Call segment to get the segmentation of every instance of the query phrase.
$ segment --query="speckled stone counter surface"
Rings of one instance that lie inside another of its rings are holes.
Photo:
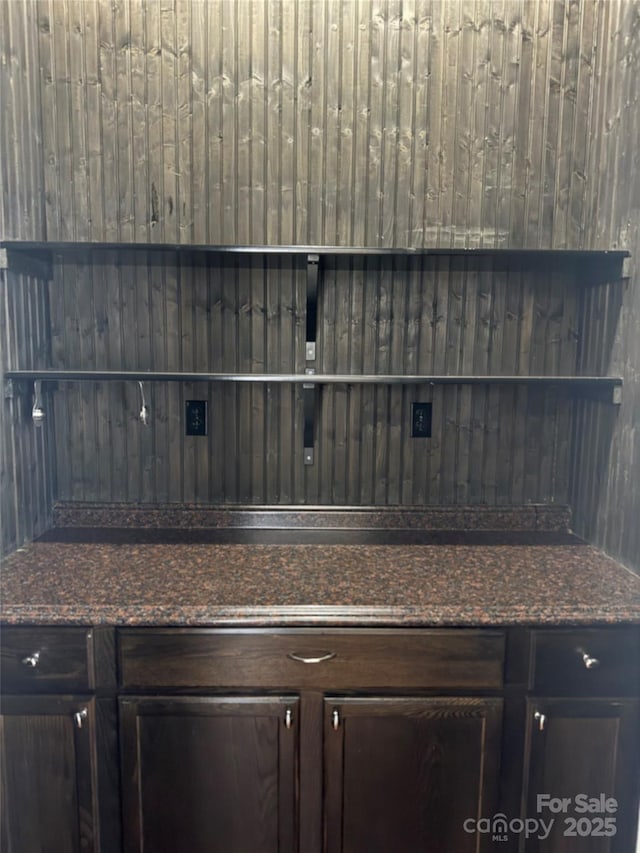
[[[540,532],[300,531],[232,531],[77,529],[54,529],[47,537],[10,556],[3,564],[0,619],[6,623],[153,625],[347,625],[464,626],[532,624],[640,623],[640,578],[594,548],[565,533]]]

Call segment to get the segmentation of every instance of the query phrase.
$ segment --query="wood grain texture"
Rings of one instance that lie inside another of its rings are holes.
[[[93,852],[99,848],[96,837],[97,819],[95,799],[95,757],[92,752],[92,742],[95,725],[94,701],[85,697],[36,697],[4,696],[0,732],[2,763],[2,802],[4,819],[1,839],[3,850],[45,850],[55,838],[56,850],[66,853]],[[74,723],[73,715],[84,707],[88,716],[80,730]]]
[[[17,692],[35,694],[69,692],[86,692],[90,686],[88,641],[87,630],[82,628],[66,628],[58,630],[17,627],[7,627],[2,630],[2,670],[1,681],[3,691],[11,693]],[[38,655],[36,667],[32,667],[23,662],[26,658]]]
[[[538,794],[545,793],[551,797],[564,796],[575,797],[575,793],[598,787],[617,800],[616,836],[601,840],[592,848],[611,853],[633,850],[636,842],[636,803],[639,779],[633,762],[638,750],[638,727],[640,704],[637,700],[575,699],[545,699],[527,700],[526,774],[527,783],[523,795],[527,816],[535,814]],[[536,852],[566,846],[562,826],[553,825],[547,842],[532,837],[530,849]],[[535,710],[547,716],[545,730],[541,732],[534,717]]]
[[[281,3],[171,0],[113,4],[108,0],[36,0],[4,12],[27,54],[34,48],[41,72],[26,79],[31,98],[25,114],[37,116],[40,87],[43,153],[38,166],[47,189],[47,236],[51,239],[109,239],[227,243],[323,243],[413,246],[589,246],[587,174],[603,143],[589,132],[599,106],[625,94],[624,43],[605,45],[607,37],[632,26],[633,3],[576,2],[501,0],[442,3],[433,0]],[[10,180],[33,181],[35,167],[17,170]],[[21,191],[33,206],[38,194],[27,184]],[[614,66],[602,62],[602,52],[612,55]],[[599,192],[614,194],[600,179]]]
[[[45,392],[43,400],[46,416],[42,427],[36,428],[32,421],[33,385],[7,392],[3,381],[0,393],[0,556],[29,541],[50,526],[55,481],[54,464],[54,437],[52,396]],[[48,298],[46,282],[1,269],[0,274],[0,378],[9,368],[28,363],[44,367],[50,364],[48,329]]]
[[[142,630],[130,629],[120,635],[120,669],[122,686],[129,690],[189,688],[228,687],[357,689],[383,688],[500,688],[503,678],[504,634],[497,632],[423,632],[417,637],[411,630],[372,632],[364,639],[357,631],[324,631],[320,637],[308,631],[270,632],[259,636],[251,632],[165,630],[149,636]],[[316,658],[327,655],[327,659],[311,666],[291,656]]]
[[[635,628],[618,628],[606,632],[597,630],[535,631],[532,635],[532,669],[529,687],[535,695],[560,696],[576,695],[593,696],[640,696],[640,686],[636,675],[640,661],[640,632]],[[589,670],[584,666],[582,656],[585,652],[599,661],[601,665]],[[626,649],[622,656],[619,652],[620,648]]]
[[[384,387],[328,386],[317,389],[316,464],[302,467],[301,387],[158,384],[145,389],[152,415],[149,427],[139,423],[140,395],[135,382],[118,386],[63,383],[55,394],[56,422],[64,425],[65,440],[57,441],[58,497],[71,500],[412,505],[431,504],[567,502],[570,463],[567,434],[574,403],[555,390],[472,387]],[[318,371],[325,373],[505,373],[573,373],[577,341],[568,333],[578,325],[580,287],[571,273],[550,275],[546,267],[526,272],[453,258],[373,259],[356,261],[345,258],[325,259],[319,296]],[[122,252],[114,269],[98,251],[95,266],[65,264],[51,289],[54,366],[105,369],[114,363],[130,368],[256,372],[301,372],[304,361],[305,263],[301,259],[227,258],[222,264],[210,258],[197,266],[138,261]],[[209,437],[184,437],[184,406],[187,399],[205,399],[209,408]],[[433,402],[433,438],[411,439],[411,402]],[[112,456],[95,451],[110,441]],[[114,296],[105,299],[106,276]]]
[[[49,365],[47,301],[46,284],[38,279],[0,269],[0,398],[0,558],[49,527],[54,481],[52,461],[53,436],[51,412],[42,430],[35,430],[30,419],[31,397],[7,396],[2,379],[5,370],[27,362],[43,367]],[[31,0],[21,3],[2,3],[0,9],[0,97],[5,115],[0,130],[0,233],[6,238],[28,239],[45,237],[44,154],[40,112],[41,89],[39,76],[34,71],[38,65],[38,32],[36,6]]]
[[[121,754],[123,773],[123,818],[126,853],[145,850],[172,851],[186,843],[191,851],[210,851],[213,837],[224,850],[284,851],[296,850],[297,798],[295,779],[297,756],[298,700],[296,696],[250,697],[120,698]],[[295,721],[295,728],[283,725],[287,709]]]
[[[179,242],[560,248],[640,248],[638,121],[638,6],[633,0],[459,0],[384,0],[281,2],[158,0],[115,4],[107,0],[27,0],[1,4],[3,58],[0,76],[7,118],[2,125],[2,233],[6,236]],[[382,503],[573,501],[576,530],[638,568],[638,464],[638,284],[636,272],[621,302],[605,311],[613,345],[599,331],[603,302],[578,307],[565,285],[524,278],[515,288],[505,272],[477,268],[461,283],[446,262],[435,276],[411,270],[407,293],[395,272],[374,263],[340,273],[349,283],[324,298],[325,340],[318,345],[324,361],[343,360],[351,370],[405,369],[400,359],[460,364],[495,370],[514,358],[523,371],[571,366],[578,345],[603,369],[624,374],[624,402],[617,416],[601,403],[585,403],[574,413],[568,401],[498,389],[422,389],[423,399],[434,404],[434,435],[426,450],[406,439],[407,391],[367,388],[323,391],[316,465],[305,468],[300,460],[301,396],[291,389],[154,389],[155,425],[142,435],[135,420],[136,388],[74,389],[55,402],[59,497],[85,499]],[[223,358],[252,367],[275,352],[278,370],[302,360],[299,276],[255,270],[172,271],[169,265],[129,273],[121,256],[89,278],[74,271],[53,305],[55,365],[81,355],[100,361],[179,365]],[[212,430],[207,441],[184,443],[180,420],[187,393],[209,400]],[[18,460],[19,476],[4,474],[3,506],[10,548],[32,534],[16,528],[18,491],[30,476]],[[10,429],[4,403],[4,458],[12,458],[21,441]],[[82,344],[73,342],[73,320],[60,321],[67,305],[76,313]]]
[[[26,0],[22,3],[3,3],[0,9],[0,95],[5,115],[0,132],[0,144],[2,151],[0,174],[1,199],[0,204],[0,232],[5,238],[28,239],[43,239],[46,235],[44,193],[44,154],[40,112],[41,92],[39,75],[35,72],[39,60],[37,11],[35,0]]]
[[[640,572],[640,495],[637,485],[640,466],[640,267],[636,258],[640,251],[640,153],[630,142],[640,134],[640,94],[637,83],[640,66],[640,40],[638,36],[638,7],[635,3],[614,2],[596,6],[593,28],[601,46],[594,59],[596,75],[602,75],[608,84],[597,87],[590,108],[593,141],[588,150],[587,175],[593,178],[584,199],[586,238],[593,246],[607,244],[628,249],[633,257],[626,282],[612,282],[605,292],[587,291],[581,317],[579,371],[595,363],[604,371],[618,372],[624,379],[623,403],[617,413],[598,401],[584,401],[578,411],[574,429],[580,443],[574,442],[571,491],[576,530],[634,569]]]
[[[502,699],[458,698],[401,698],[386,695],[363,698],[325,697],[324,718],[326,851],[354,850],[385,851],[390,849],[415,850],[423,849],[446,850],[453,844],[458,851],[490,850],[490,842],[465,834],[462,828],[465,817],[485,809],[491,813],[497,803]],[[338,713],[337,729],[333,718]]]

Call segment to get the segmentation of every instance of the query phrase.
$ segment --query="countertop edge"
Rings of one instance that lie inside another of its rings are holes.
[[[621,618],[618,612],[585,608],[582,612],[573,607],[559,607],[548,613],[509,612],[499,607],[496,613],[487,612],[480,618],[476,609],[467,611],[458,605],[447,608],[439,608],[427,616],[422,608],[408,608],[302,605],[287,607],[223,607],[218,609],[192,606],[163,609],[161,614],[147,607],[128,607],[124,613],[122,608],[103,606],[96,608],[45,606],[15,606],[0,613],[0,625],[108,625],[116,627],[336,627],[459,627],[492,628],[593,625],[640,625],[640,607]]]

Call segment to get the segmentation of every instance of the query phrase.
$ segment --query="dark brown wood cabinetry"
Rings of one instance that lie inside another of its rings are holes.
[[[630,853],[635,843],[638,796],[637,761],[639,738],[638,627],[586,629],[268,629],[154,628],[118,629],[7,629],[3,632],[5,672],[2,725],[3,853],[74,853],[84,849],[100,853],[197,853],[219,848],[227,853],[373,853],[391,850],[469,853],[495,849],[497,833],[504,853]],[[616,813],[575,812],[577,795],[617,799]],[[522,832],[526,819],[556,817],[548,838]],[[567,814],[539,812],[538,795],[571,800]],[[505,834],[486,823],[501,815],[511,824]],[[58,685],[60,695],[23,695],[45,686]],[[564,817],[576,817],[576,836],[565,835]],[[86,693],[64,691],[64,685],[86,683]],[[615,817],[615,835],[606,833],[608,816]],[[39,651],[36,667],[28,660]]]
[[[528,783],[525,795],[527,818],[554,820],[546,838],[535,836],[529,839],[525,848],[528,853],[588,853],[628,853],[635,848],[635,822],[638,792],[638,735],[640,704],[638,700],[589,698],[572,699],[532,698],[527,702],[528,714],[527,749]]]
[[[554,629],[532,631],[532,660],[529,683],[531,694],[527,701],[527,720],[523,806],[528,820],[543,820],[551,827],[526,839],[525,853],[629,853],[635,849],[640,776],[638,769],[640,739],[640,701],[636,698],[640,693],[640,633],[635,626],[605,629]]]
[[[124,629],[119,634],[119,671],[123,690],[265,691],[294,689],[301,700],[266,697],[242,699],[243,719],[233,722],[238,696],[169,699],[121,698],[121,726],[127,853],[140,853],[141,849],[175,850],[169,838],[188,837],[190,850],[207,850],[212,838],[225,838],[224,851],[242,853],[246,850],[289,850],[289,841],[305,853],[389,849],[475,849],[473,835],[463,833],[462,820],[497,799],[502,703],[501,697],[446,696],[446,690],[499,692],[503,684],[505,632],[496,630],[284,629],[280,630]],[[275,785],[276,774],[292,772],[293,744],[298,744],[300,819],[293,835],[285,831],[295,810],[289,799],[292,784]],[[258,805],[265,774],[273,777],[269,790],[280,793],[270,807],[270,829],[248,818],[264,811]],[[250,733],[262,707],[271,710],[271,752]],[[214,809],[201,810],[220,785],[228,785],[231,799],[218,817]],[[199,798],[187,783],[176,785],[177,765],[206,780]],[[276,755],[280,743],[290,743],[288,758]],[[203,772],[209,753],[219,771]],[[235,807],[244,821],[227,825]],[[151,817],[139,816],[147,803]],[[158,811],[151,803],[166,802]],[[152,793],[145,793],[144,776]],[[424,696],[427,691],[445,696]]]
[[[505,635],[502,631],[459,630],[343,629],[242,630],[224,629],[167,629],[150,632],[143,629],[124,629],[119,638],[121,683],[126,689],[240,687],[284,688],[294,685],[298,688],[346,689],[451,687],[459,689],[498,688],[502,687]]]
[[[78,693],[90,691],[90,661],[92,657],[93,632],[83,628],[69,628],[65,627],[43,628],[12,627],[2,630],[0,649],[1,662],[0,681],[3,692],[32,694],[51,693]]]
[[[0,784],[2,792],[2,814],[0,840],[2,853],[93,853],[98,851],[97,828],[96,701],[90,693],[92,686],[93,632],[86,628],[47,628],[13,627],[2,630],[1,645],[2,665],[0,675],[3,693],[0,717]]]
[[[259,853],[292,853],[297,849],[296,778],[298,743],[298,702],[296,697],[234,697],[122,698],[120,704],[125,853],[173,853],[184,850],[193,853],[208,853],[213,849]]]
[[[532,665],[530,669],[530,687],[533,694],[549,696],[637,696],[640,689],[640,632],[634,625],[604,629],[558,629],[536,630],[532,632]]]
[[[3,698],[0,720],[0,768],[2,817],[0,835],[1,853],[93,853],[98,850],[95,840],[96,817],[95,813],[94,718],[93,699],[86,697],[50,696],[25,697],[9,696]]]
[[[497,810],[502,703],[499,698],[408,698],[378,696],[366,698],[326,697],[324,718],[325,790],[325,850],[329,853],[386,853],[391,850],[470,853],[479,849],[475,833],[464,832],[464,821],[488,809]]]

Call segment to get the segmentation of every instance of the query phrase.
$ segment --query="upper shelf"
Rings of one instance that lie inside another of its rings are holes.
[[[124,252],[139,256],[141,261],[150,253],[176,253],[188,260],[216,255],[240,255],[315,256],[328,258],[340,256],[363,257],[455,257],[473,261],[482,258],[490,258],[515,266],[540,265],[567,266],[589,274],[589,278],[608,276],[621,277],[623,260],[629,256],[629,252],[622,250],[595,250],[480,248],[385,248],[354,246],[306,245],[271,245],[267,246],[113,242],[73,242],[0,240],[0,268],[7,268],[44,278],[51,278],[53,265],[57,257],[71,261],[91,255],[94,263],[102,260],[99,253]]]
[[[622,378],[613,376],[557,375],[471,375],[449,374],[442,375],[422,374],[369,374],[267,373],[206,372],[133,370],[124,371],[112,370],[63,370],[46,368],[37,370],[9,370],[5,372],[6,378],[20,380],[62,381],[97,381],[222,382],[317,384],[376,384],[380,385],[435,384],[514,384],[537,385],[568,385],[579,387],[601,385],[613,388],[622,385]]]

